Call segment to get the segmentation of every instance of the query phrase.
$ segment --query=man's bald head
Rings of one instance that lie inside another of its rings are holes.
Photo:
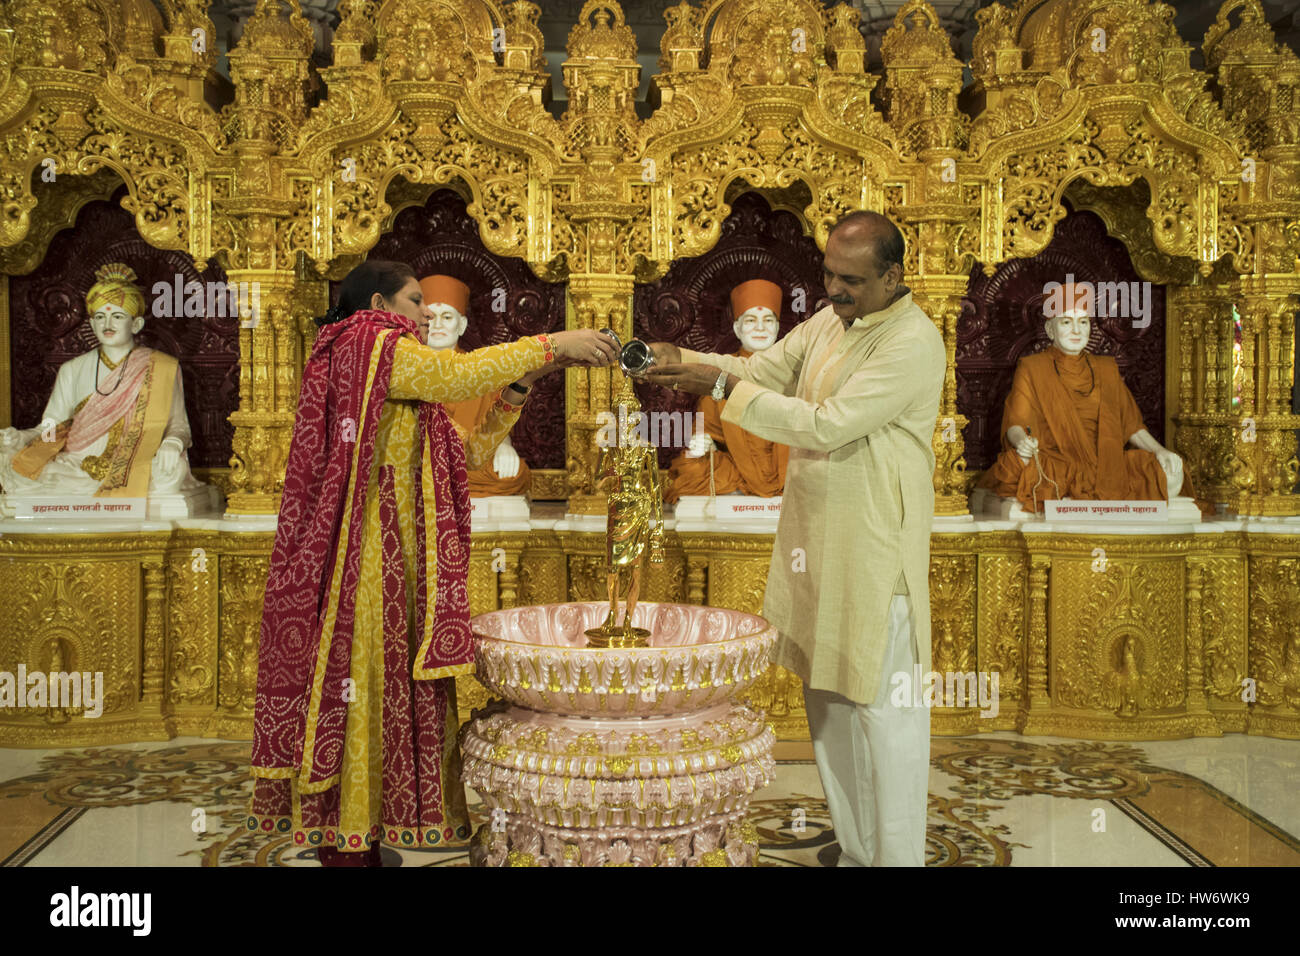
[[[824,259],[824,281],[836,313],[845,322],[881,310],[892,301],[901,280],[904,246],[902,234],[888,218],[876,212],[860,210],[848,214],[835,223],[829,231]]]
[[[832,225],[828,233],[828,248],[831,236],[839,236],[844,242],[856,245],[863,244],[870,246],[878,275],[884,275],[891,263],[897,263],[901,269],[903,264],[904,242],[902,234],[892,221],[882,214],[867,210],[858,210],[847,214]]]

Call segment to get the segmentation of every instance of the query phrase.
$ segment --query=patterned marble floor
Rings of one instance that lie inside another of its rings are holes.
[[[996,734],[965,738],[933,737],[929,789],[928,866],[1137,866],[1300,865],[1300,742],[1243,737],[1120,744]],[[315,866],[314,850],[295,848],[287,838],[267,840],[242,830],[248,792],[248,743],[178,738],[171,742],[59,751],[0,750],[0,861],[6,866]],[[762,842],[761,866],[832,866],[839,856],[809,744],[778,743],[776,780],[754,802],[753,818]],[[465,866],[468,858],[462,848],[402,852],[385,847],[385,865]],[[477,825],[483,808],[470,794]]]

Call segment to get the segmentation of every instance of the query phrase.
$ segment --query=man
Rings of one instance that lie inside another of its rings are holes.
[[[755,435],[791,446],[784,501],[767,583],[764,614],[781,633],[774,659],[802,678],[815,757],[841,850],[840,865],[924,865],[930,715],[924,707],[896,707],[890,704],[891,675],[930,670],[929,541],[933,511],[933,437],[945,367],[943,338],[902,284],[903,238],[895,226],[881,214],[859,211],[842,218],[828,234],[823,275],[831,302],[771,348],[746,358],[697,353],[662,342],[653,345],[659,367],[648,374],[650,382],[729,399],[722,417]]]

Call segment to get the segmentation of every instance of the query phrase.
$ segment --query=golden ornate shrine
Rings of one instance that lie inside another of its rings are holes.
[[[819,246],[833,220],[853,208],[881,209],[901,225],[907,242],[906,281],[948,342],[949,370],[934,440],[937,514],[966,515],[968,486],[955,384],[955,337],[970,268],[1040,253],[1070,204],[1096,212],[1127,248],[1141,277],[1168,287],[1167,430],[1199,492],[1245,516],[1298,516],[1296,415],[1291,413],[1300,241],[1300,59],[1276,42],[1256,0],[1227,0],[1202,45],[1207,71],[1194,70],[1166,5],[1135,0],[1024,0],[979,11],[972,101],[959,106],[963,67],[929,3],[910,0],[882,41],[882,73],[866,72],[856,10],[795,0],[719,0],[667,10],[651,117],[636,116],[636,46],[618,3],[590,0],[570,32],[563,72],[570,108],[560,120],[548,113],[538,6],[526,0],[342,0],[332,67],[311,67],[312,35],[294,0],[260,0],[229,60],[235,100],[218,113],[203,98],[215,60],[207,0],[136,0],[9,0],[0,10],[0,340],[9,349],[8,276],[30,272],[82,206],[126,184],[125,207],[146,243],[223,266],[229,281],[261,285],[261,321],[239,328],[239,404],[226,489],[230,515],[274,515],[291,432],[300,370],[332,279],[362,259],[399,212],[447,184],[461,192],[490,252],[522,259],[544,280],[567,283],[569,324],[631,335],[632,290],[715,243],[736,190],[758,190],[785,207],[804,188],[812,200],[795,208]],[[1005,729],[1101,738],[1144,738],[1241,732],[1300,738],[1300,538],[1291,526],[1262,523],[1219,533],[1111,536],[980,531],[956,523],[934,533],[931,579],[936,670],[1001,669],[1002,712],[936,711],[936,733]],[[259,616],[272,532],[224,530],[227,520],[139,534],[7,535],[0,539],[0,583],[12,603],[0,626],[0,667],[103,669],[109,701],[95,722],[16,710],[0,712],[0,745],[74,745],[177,735],[251,736]],[[522,603],[601,599],[604,588],[600,531],[477,534],[470,588],[475,612]],[[701,602],[759,612],[771,538],[684,533],[668,537],[667,563],[649,569],[644,599]],[[568,370],[565,490],[571,514],[604,514],[596,483],[596,413],[611,406],[616,372]],[[798,681],[774,671],[755,696],[784,736],[805,733]],[[1143,675],[1135,714],[1116,688],[1119,644],[1138,649]],[[1241,408],[1232,408],[1234,307],[1241,320]],[[0,383],[0,424],[9,424],[9,367]],[[1091,572],[1097,546],[1104,543],[1111,573]],[[1257,682],[1257,700],[1242,701],[1243,680]]]

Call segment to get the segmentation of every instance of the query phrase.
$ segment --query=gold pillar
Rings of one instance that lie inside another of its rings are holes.
[[[0,428],[12,426],[10,355],[10,320],[9,275],[0,274]]]
[[[1025,717],[1018,730],[1022,733],[1044,733],[1050,720],[1051,700],[1048,690],[1048,639],[1049,629],[1047,592],[1051,558],[1043,554],[1032,554],[1030,558],[1029,585],[1029,617]]]
[[[327,285],[298,273],[273,270],[231,270],[228,283],[246,282],[259,291],[260,307],[256,316],[241,316],[239,333],[240,351],[240,406],[229,418],[235,427],[227,513],[233,514],[277,514],[297,406],[302,367],[314,336],[312,318],[326,310]]]
[[[597,484],[598,451],[597,434],[601,424],[600,414],[609,412],[623,373],[616,367],[600,369],[571,368],[566,371],[566,435],[569,496],[568,511],[575,514],[604,514],[606,510],[605,498]],[[567,295],[566,326],[571,329],[591,329],[612,328],[625,343],[632,337],[631,301],[633,280],[632,276],[581,274],[570,276]]]
[[[1234,435],[1238,433],[1239,418],[1232,410],[1234,325],[1229,288],[1201,280],[1199,275],[1191,285],[1170,287],[1168,302],[1170,321],[1177,323],[1180,341],[1177,371],[1177,403],[1173,421],[1176,431],[1170,446],[1184,458],[1185,471],[1197,496],[1212,502],[1227,502],[1235,496],[1230,464]]]
[[[911,280],[915,301],[936,325],[944,339],[946,362],[939,412],[932,440],[932,447],[935,455],[934,486],[936,515],[963,515],[969,513],[963,430],[969,419],[958,412],[955,372],[957,326],[968,281],[966,276],[954,275],[916,276]]]
[[[1204,645],[1202,613],[1203,587],[1205,576],[1205,562],[1203,558],[1189,556],[1186,565],[1186,627],[1185,644],[1187,651],[1187,692],[1186,711],[1189,716],[1209,716],[1208,704],[1204,674]]]
[[[1296,454],[1296,429],[1300,428],[1300,416],[1291,413],[1290,396],[1294,373],[1294,313],[1300,288],[1300,274],[1243,276],[1239,281],[1238,311],[1242,321],[1242,394],[1239,426],[1234,443],[1233,482],[1236,493],[1232,504],[1241,515],[1300,515],[1300,497],[1293,493],[1300,467]]]

